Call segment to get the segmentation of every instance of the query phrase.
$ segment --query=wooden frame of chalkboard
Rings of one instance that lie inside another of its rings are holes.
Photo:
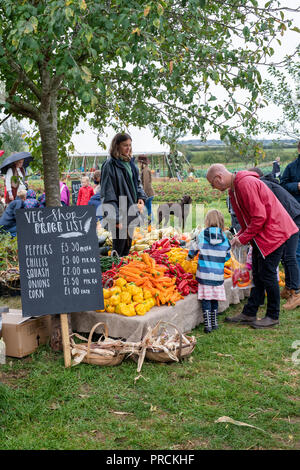
[[[21,289],[22,316],[40,316],[50,314],[62,314],[90,310],[100,310],[104,308],[103,293],[98,241],[96,231],[96,211],[94,206],[66,206],[35,209],[20,209],[16,211],[19,262]]]

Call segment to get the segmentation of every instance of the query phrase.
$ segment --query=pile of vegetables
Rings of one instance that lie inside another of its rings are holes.
[[[194,278],[193,274],[185,271],[182,266],[178,263],[175,265],[169,265],[169,270],[164,274],[172,278],[176,277],[176,285],[177,289],[183,296],[187,296],[191,293],[196,294],[198,290],[198,282]]]
[[[154,259],[144,252],[139,259],[130,258],[127,264],[118,267],[118,277],[114,280],[112,288],[103,290],[105,311],[109,313],[116,313],[127,316],[143,315],[154,306],[167,305],[173,305],[183,297],[178,291],[176,287],[176,279],[165,275],[167,267],[157,265]]]

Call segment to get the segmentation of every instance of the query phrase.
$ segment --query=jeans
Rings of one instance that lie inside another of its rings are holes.
[[[296,252],[296,256],[299,270],[300,273],[300,235],[299,237],[298,244]]]
[[[152,220],[152,201],[154,197],[155,196],[151,196],[146,199],[145,204],[147,210],[148,216],[148,224],[151,224]]]
[[[283,260],[285,272],[285,283],[287,288],[295,290],[299,289],[300,284],[299,267],[297,260],[296,254],[297,248],[299,245],[299,231],[297,233],[291,236],[285,243],[283,255]]]
[[[218,311],[218,301],[216,300],[210,300],[202,299],[201,301],[203,313],[205,311],[214,311],[214,310]]]
[[[252,270],[254,287],[252,289],[246,305],[244,307],[242,312],[244,315],[256,317],[257,310],[265,297],[265,290],[267,293],[267,306],[266,315],[278,321],[280,309],[280,291],[277,276],[277,269],[284,250],[285,244],[282,244],[281,246],[264,258],[263,257],[255,244],[253,245],[252,264]]]

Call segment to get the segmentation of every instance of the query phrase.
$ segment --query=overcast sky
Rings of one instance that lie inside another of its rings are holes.
[[[160,144],[159,140],[154,138],[149,128],[138,129],[130,126],[129,131],[133,140],[133,152],[168,151],[168,146]],[[82,122],[80,128],[84,130],[84,134],[73,135],[72,140],[75,146],[76,151],[80,153],[92,153],[105,151],[97,144],[97,132],[89,127],[87,123]],[[275,50],[275,54],[272,58],[272,62],[280,62],[287,54],[293,54],[297,46],[300,42],[300,34],[292,31],[287,31],[280,39],[282,43],[281,47],[276,40],[272,45]],[[259,119],[266,121],[270,121],[277,117],[279,113],[278,108],[274,106],[269,107],[259,111]],[[108,149],[115,132],[112,128],[108,128],[105,135],[101,135],[101,140],[105,143]],[[286,7],[297,8],[300,4],[300,0],[282,0],[281,5]],[[297,14],[294,18],[292,13],[288,13],[294,21],[294,25],[300,25],[300,14]],[[261,65],[260,70],[263,77],[267,77],[267,67]],[[211,133],[207,139],[219,139],[219,135]],[[264,135],[259,136],[259,138],[275,138],[279,136],[275,135]],[[197,139],[197,136],[187,135],[182,140],[193,139]],[[213,93],[222,100],[222,93],[218,92],[213,89]],[[23,125],[25,129],[29,129],[29,125],[23,120]],[[266,0],[259,0],[263,6]],[[286,18],[289,15],[285,14]]]

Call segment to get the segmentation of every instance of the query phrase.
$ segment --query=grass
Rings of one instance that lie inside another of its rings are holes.
[[[136,364],[128,359],[119,366],[108,368],[84,364],[65,370],[62,353],[55,353],[47,346],[42,346],[32,355],[20,360],[9,358],[7,364],[0,367],[0,449],[29,450],[45,449],[52,450],[113,450],[166,449],[170,450],[221,449],[280,449],[295,450],[300,448],[299,417],[299,365],[292,361],[292,344],[300,338],[300,309],[290,312],[281,311],[280,327],[269,330],[255,330],[245,326],[233,326],[223,322],[224,316],[240,312],[242,304],[230,307],[220,318],[220,329],[212,334],[204,335],[202,326],[192,331],[197,339],[196,349],[191,357],[182,363],[169,364],[143,363],[142,376],[135,384]],[[213,207],[222,211],[225,217],[225,224],[229,225],[230,218],[223,200],[217,200],[205,206],[205,212]],[[258,429],[214,422],[223,415],[262,429]],[[20,297],[0,298],[0,305],[7,305],[11,308],[21,308]],[[259,313],[263,315],[263,307]]]
[[[143,363],[142,376],[135,384],[136,364],[126,359],[120,366],[108,368],[84,364],[68,369],[64,368],[62,353],[53,353],[48,346],[43,346],[29,357],[19,360],[10,358],[5,366],[0,368],[0,449],[58,449],[62,450],[79,449],[119,450],[158,449],[178,450],[197,449],[300,449],[298,384],[299,366],[292,362],[292,342],[300,339],[299,310],[281,314],[281,324],[279,328],[265,331],[223,323],[222,316],[220,329],[212,334],[204,335],[202,326],[192,331],[197,339],[197,345],[192,357],[179,364]],[[222,415],[260,428],[265,431],[223,423],[214,423]],[[241,305],[229,307],[226,315],[240,312]]]

